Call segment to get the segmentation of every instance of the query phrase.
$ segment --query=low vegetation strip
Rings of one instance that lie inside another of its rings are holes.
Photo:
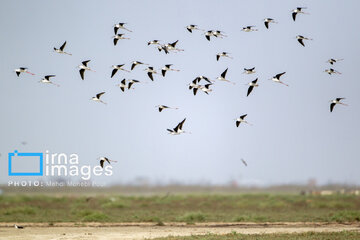
[[[188,224],[212,222],[330,222],[360,222],[360,197],[351,195],[313,196],[264,194],[214,195],[176,195],[168,194],[164,195],[146,197],[142,196],[121,196],[117,195],[89,197],[81,196],[68,196],[58,197],[33,195],[0,196],[0,222],[41,222],[50,224],[56,222],[151,222],[161,225],[165,222],[184,222]]]
[[[222,235],[217,235],[213,234],[194,236],[187,236],[183,237],[179,236],[175,237],[171,237],[157,238],[152,240],[276,240],[335,240],[356,240],[360,239],[360,232],[343,231],[341,232],[322,233],[316,232],[299,233],[285,234],[255,234],[251,235],[245,234],[239,234],[235,232],[230,234]]]

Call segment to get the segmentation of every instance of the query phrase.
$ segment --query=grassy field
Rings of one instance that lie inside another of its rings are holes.
[[[189,224],[196,222],[296,222],[300,221],[313,222],[360,222],[360,196],[337,195],[329,196],[313,196],[262,194],[213,195],[207,194],[205,195],[181,195],[141,196],[98,196],[94,197],[76,196],[68,196],[56,197],[36,195],[32,196],[22,195],[0,196],[0,222],[46,222],[50,223],[56,222],[155,222],[160,225],[164,222],[185,222]]]
[[[153,240],[276,240],[334,240],[356,240],[360,239],[360,232],[349,232],[327,233],[320,233],[308,232],[310,233],[292,234],[273,234],[251,235],[245,235],[236,233],[224,235],[213,235],[211,234],[203,236],[178,237],[157,238]]]

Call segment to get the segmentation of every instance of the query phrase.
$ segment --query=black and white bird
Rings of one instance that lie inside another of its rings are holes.
[[[133,79],[129,79],[128,84],[128,89],[132,89],[131,88],[134,83],[138,83],[141,81]]]
[[[19,225],[14,224],[14,227],[17,229],[24,229],[24,227]]]
[[[132,32],[132,31],[128,29],[124,26],[126,23],[117,23],[119,24],[115,24],[114,27],[114,33],[117,34],[118,29],[122,29],[126,30],[130,32]]]
[[[138,65],[148,65],[148,64],[138,61],[133,61],[132,63],[131,70],[132,70]]]
[[[214,36],[217,37],[224,38],[222,37],[227,37],[227,35],[224,35],[226,34],[222,31],[218,30],[214,30],[213,33]]]
[[[226,75],[228,70],[228,68],[226,69],[222,72],[221,76],[216,78],[218,80],[227,82],[231,83],[235,85],[235,83],[230,81],[226,79]]]
[[[147,45],[160,45],[160,40],[153,40],[148,42],[147,41]]]
[[[329,101],[331,102],[330,107],[330,112],[332,112],[334,107],[336,104],[340,104],[345,106],[349,106],[348,105],[341,102],[341,100],[346,99],[344,98],[336,98],[336,99]]]
[[[201,85],[197,84],[198,80],[197,82],[197,79],[194,79],[189,85],[189,90],[193,90],[193,92],[194,96],[195,96],[198,90],[199,88],[200,90]]]
[[[277,23],[274,19],[270,18],[265,18],[264,20],[264,24],[267,29],[269,28],[269,24],[272,23]]]
[[[242,31],[247,32],[258,31],[258,29],[254,29],[255,26],[245,26],[247,27],[243,27],[242,30]]]
[[[181,70],[176,69],[172,69],[171,66],[174,64],[167,64],[161,69],[162,75],[164,78],[165,76],[167,71],[175,71],[179,72]]]
[[[187,26],[186,27],[186,28],[191,34],[193,30],[199,30],[203,31],[205,30],[199,29],[197,25],[192,24]]]
[[[115,45],[116,47],[118,40],[125,39],[131,39],[123,36],[126,34],[117,34],[111,38],[113,38],[114,47]]]
[[[185,117],[184,120],[183,120],[179,123],[178,123],[176,127],[172,129],[167,129],[168,132],[169,130],[169,134],[174,135],[178,135],[182,133],[187,133],[183,130],[182,129],[183,125],[186,119]],[[190,133],[189,131],[188,133]]]
[[[112,69],[111,78],[116,74],[118,70],[121,70],[127,72],[131,72],[127,70],[122,67],[126,64],[121,64],[119,65],[112,65],[113,71]]]
[[[147,74],[152,81],[154,81],[153,76],[153,74],[157,74],[156,70],[154,70],[154,68],[150,66],[144,70],[147,71]]]
[[[32,75],[36,75],[35,74],[28,71],[28,68],[24,67],[20,67],[20,68],[14,70],[14,71],[17,75],[19,78],[20,73],[27,73]]]
[[[66,54],[71,56],[73,54],[65,52],[64,49],[66,45],[67,42],[66,41],[62,44],[64,45],[61,45],[59,49],[58,49],[54,47],[54,51],[61,54]]]
[[[245,123],[251,125],[253,124],[251,124],[245,120],[245,119],[247,115],[248,114],[243,114],[245,115],[242,115],[238,118],[236,120],[236,127],[239,127],[240,123]]]
[[[176,48],[176,46],[179,40],[174,41],[176,42],[169,43],[161,46],[162,48],[160,49],[164,50],[164,51],[166,54],[170,52],[171,51],[185,51],[182,49]],[[158,47],[159,51],[162,51],[159,49]]]
[[[303,40],[314,40],[310,38],[309,38],[299,35],[297,35],[296,38],[301,45],[305,47]]]
[[[109,164],[111,164],[111,162],[116,162],[118,161],[108,159],[107,157],[101,157],[100,160],[100,165],[102,169],[104,166],[105,161]]]
[[[242,163],[247,167],[248,165],[246,161],[242,158],[241,159]]]
[[[332,68],[324,70],[324,72],[328,73],[329,75],[334,74],[341,74],[341,73]]]
[[[247,68],[249,69],[245,68],[244,67],[244,72],[242,73],[248,74],[252,74],[256,72],[255,69],[255,67],[251,68]]]
[[[100,102],[104,104],[107,104],[100,99],[103,94],[105,94],[105,92],[101,92],[101,93],[96,94],[96,96],[91,98],[91,100],[98,102]]]
[[[214,33],[214,31],[212,30],[208,30],[210,31],[207,31],[204,33],[205,37],[208,41],[210,41],[212,36],[217,37]]]
[[[219,61],[220,57],[226,57],[232,59],[233,59],[229,54],[231,53],[225,52],[220,52],[222,53],[218,53],[216,56],[216,60]]]
[[[84,79],[84,74],[85,70],[87,70],[95,72],[95,71],[91,69],[91,68],[87,66],[88,62],[90,62],[90,60],[86,60],[88,61],[84,61],[83,60],[82,65],[77,66],[80,68],[79,73],[80,71],[80,75],[82,79],[83,81]]]
[[[327,61],[327,62],[331,64],[332,65],[337,62],[340,61],[345,60],[343,59],[334,59],[332,58]]]
[[[115,85],[118,86],[121,90],[122,91],[124,92],[127,87],[126,83],[126,79],[124,78],[120,83],[120,84]]]
[[[209,92],[213,91],[212,90],[211,88],[210,90],[210,86],[213,84],[205,84],[204,86],[200,86],[200,91],[201,89],[204,93],[209,94]]]
[[[61,85],[59,85],[54,83],[49,79],[56,76],[57,75],[46,75],[45,77],[44,75],[44,79],[43,77],[39,82],[43,83],[52,84],[58,87]]]
[[[202,80],[203,80],[211,84],[212,84],[212,81],[207,77],[202,75],[197,77],[193,80],[196,81],[198,83]]]
[[[247,92],[247,96],[249,96],[249,95],[252,91],[254,87],[258,87],[260,85],[257,84],[258,78],[256,78],[256,79],[247,84],[248,85],[249,85],[248,91]]]
[[[287,72],[283,72],[281,73],[280,73],[272,77],[270,80],[274,81],[274,82],[282,84],[286,86],[290,86],[287,84],[286,84],[280,80],[280,77],[286,73]]]
[[[301,11],[304,9],[306,9],[306,7],[297,7],[297,8],[292,10],[292,17],[295,22],[296,18],[296,17],[298,13],[304,14],[308,14],[308,13]]]
[[[179,108],[175,107],[171,107],[164,105],[159,105],[154,107],[158,108],[158,111],[161,112],[165,109],[173,109],[177,110]]]

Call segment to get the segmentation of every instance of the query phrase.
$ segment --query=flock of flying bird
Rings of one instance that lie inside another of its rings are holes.
[[[205,76],[198,76],[188,84],[188,88],[196,95],[199,90],[208,95],[212,90],[211,86],[217,81],[227,82],[236,85],[225,77],[229,68],[226,68],[218,78],[212,80]],[[140,61],[133,61],[129,70],[124,68],[125,64],[112,65],[111,79],[120,71],[130,72],[134,70],[136,66],[143,65],[148,67],[144,69],[151,81],[154,81],[154,75],[159,74],[156,69],[148,64]],[[158,51],[167,54],[171,52],[180,52],[185,50],[176,47],[179,40],[162,45],[160,40],[152,40],[147,42],[147,45],[155,45]],[[212,37],[219,38],[227,37],[223,31],[217,30],[205,30],[201,29],[196,25],[192,24],[185,27],[191,34],[194,31],[202,31],[206,39],[210,42]],[[120,29],[129,32],[133,32],[126,27],[126,23],[118,23],[113,26],[115,35],[112,37],[114,46],[116,46],[119,40],[130,39],[129,37],[125,37],[125,33],[118,33]],[[133,89],[133,85],[141,81],[134,79],[124,79],[117,85],[123,91]],[[81,79],[84,80],[86,71],[91,71],[95,72],[89,65],[90,60],[85,60],[78,66]],[[185,118],[173,128],[168,128],[167,131],[172,135],[178,135],[182,133],[187,133],[182,129],[186,119]],[[174,71],[179,72],[180,70],[172,68],[172,64],[167,64],[159,70],[162,76],[165,77],[168,71]],[[248,83],[247,97],[251,94],[255,87],[259,87],[258,78]],[[292,18],[294,22],[299,14],[309,14],[303,11],[306,7],[296,7],[292,12]],[[60,86],[51,80],[56,75],[46,75],[38,82]],[[289,85],[279,79],[287,72],[283,72],[275,75],[269,80],[287,86]],[[241,123],[252,125],[245,120],[248,114],[244,114],[235,119],[235,124],[238,128]],[[71,56],[72,54],[65,51],[66,41],[58,48],[54,48],[54,52]],[[338,97],[331,101],[330,108],[330,112],[332,112],[336,104],[347,105],[342,103],[343,97]],[[229,52],[221,52],[216,55],[216,62],[223,58],[233,59]],[[270,25],[278,23],[273,18],[265,18],[263,22],[266,28],[269,29]],[[21,67],[14,70],[19,78],[21,73],[36,74],[29,72],[27,67]],[[104,104],[107,104],[100,99],[106,92],[100,92],[90,99]],[[304,40],[313,40],[297,34],[296,39],[305,48]],[[245,26],[240,31],[248,32],[259,31],[253,26]],[[177,108],[164,105],[157,105],[158,111],[161,112],[165,109],[179,109]],[[100,167],[103,167],[105,162],[109,164],[111,161],[116,162],[105,157],[100,158]],[[251,74],[256,73],[255,66],[251,68],[244,68],[244,74]],[[328,75],[341,73],[332,68],[324,70]],[[344,59],[330,59],[327,62],[332,65]],[[206,84],[199,84],[204,81]],[[246,166],[248,165],[242,160]]]

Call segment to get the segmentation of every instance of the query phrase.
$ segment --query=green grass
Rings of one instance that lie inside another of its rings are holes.
[[[81,196],[56,197],[46,196],[24,196],[20,195],[12,196],[0,195],[0,222],[85,222],[89,221],[106,222],[152,222],[160,224],[164,222],[185,222],[190,224],[197,222],[294,222],[302,221],[311,222],[360,222],[360,197],[343,195],[323,196],[279,195],[269,194],[209,195],[170,195],[166,197],[162,196],[120,196],[116,195],[110,196],[85,197]]]
[[[233,233],[225,235],[215,235],[211,234],[198,236],[178,237],[173,237],[157,238],[152,240],[360,240],[360,232],[355,232],[343,231],[345,232],[329,233],[318,233],[312,232],[296,234],[276,234],[248,235]]]

